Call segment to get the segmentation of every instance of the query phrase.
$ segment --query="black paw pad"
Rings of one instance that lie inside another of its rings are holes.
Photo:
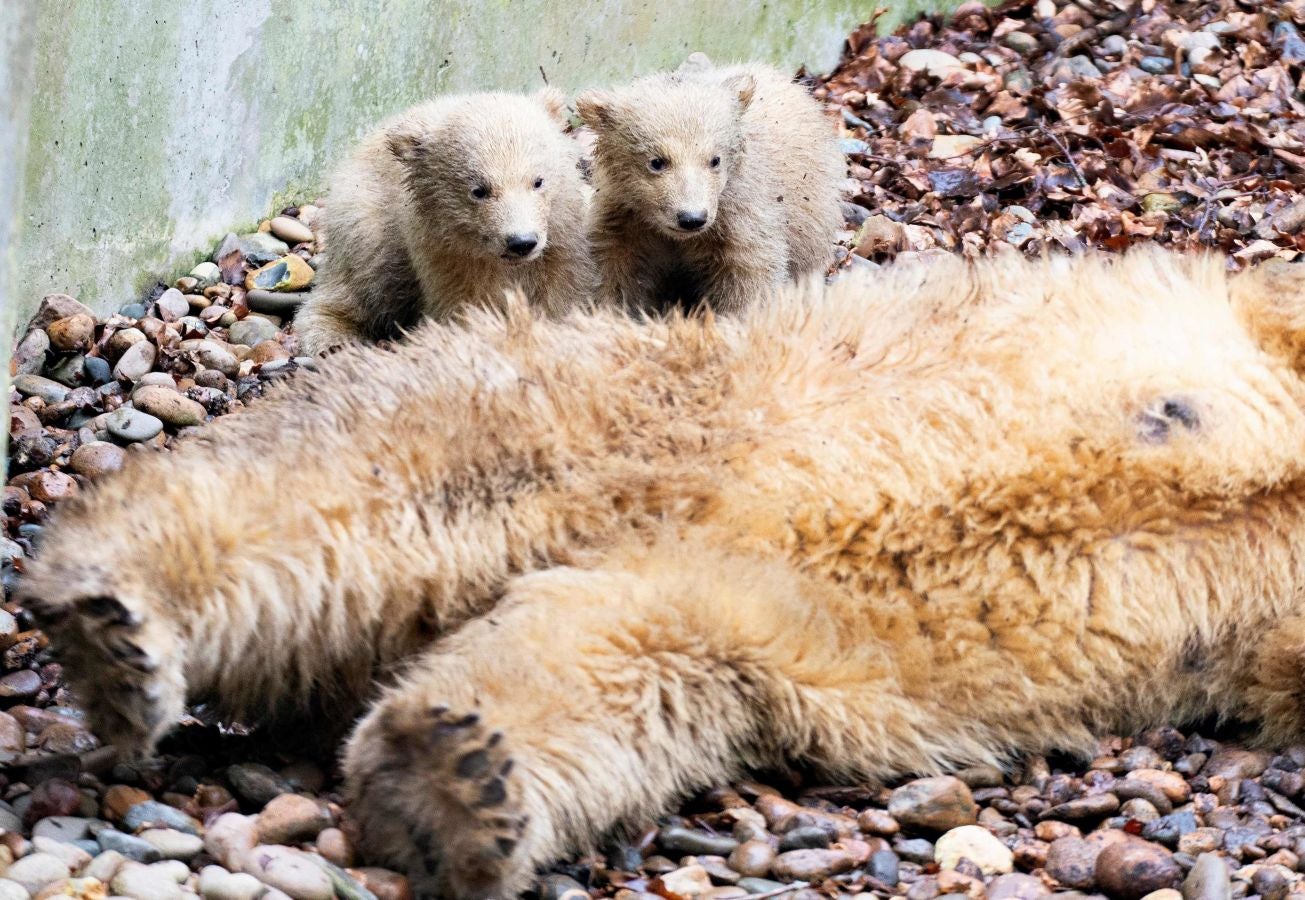
[[[477,804],[480,808],[500,805],[507,799],[506,786],[504,780],[497,777],[485,783],[481,789]]]
[[[459,759],[455,767],[456,774],[463,778],[473,778],[481,776],[488,772],[490,765],[489,753],[484,748],[468,752]]]

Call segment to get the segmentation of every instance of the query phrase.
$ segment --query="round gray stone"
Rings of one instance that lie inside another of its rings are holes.
[[[150,440],[163,430],[163,422],[154,416],[136,409],[124,407],[106,415],[105,420],[110,434],[122,441],[132,443]]]

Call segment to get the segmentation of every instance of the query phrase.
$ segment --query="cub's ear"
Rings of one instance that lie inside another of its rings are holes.
[[[409,164],[417,162],[426,156],[429,149],[424,137],[418,132],[399,123],[386,136],[387,146],[391,154],[402,163]]]
[[[753,100],[757,86],[755,79],[751,74],[741,74],[732,77],[725,82],[726,89],[736,92],[741,112],[747,109]]]
[[[567,119],[566,108],[566,96],[562,91],[554,87],[547,86],[537,91],[534,95],[535,99],[543,106],[551,118],[562,124],[566,123]]]
[[[583,122],[594,130],[600,130],[612,123],[615,104],[615,96],[605,91],[591,89],[581,94],[576,101],[576,111]]]

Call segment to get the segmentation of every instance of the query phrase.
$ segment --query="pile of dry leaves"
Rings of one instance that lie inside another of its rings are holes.
[[[1032,255],[1053,247],[1122,249],[1137,241],[1153,241],[1181,248],[1218,247],[1239,266],[1278,254],[1292,260],[1305,249],[1305,42],[1297,26],[1305,25],[1305,0],[1199,0],[1187,3],[1144,0],[1019,0],[991,8],[967,2],[950,21],[924,19],[890,37],[875,38],[873,22],[852,33],[841,66],[816,88],[817,95],[841,105],[851,166],[851,204],[845,205],[855,256],[881,261],[901,253],[960,252],[973,257],[1014,247]]]

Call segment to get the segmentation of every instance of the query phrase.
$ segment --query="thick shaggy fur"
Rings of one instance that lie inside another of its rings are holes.
[[[830,260],[834,234],[840,226],[839,184],[846,171],[832,124],[806,90],[779,71],[758,64],[714,69],[708,61],[691,59],[679,72],[654,75],[613,91],[588,91],[577,100],[577,111],[597,135],[594,165],[595,196],[590,232],[601,275],[600,296],[609,303],[631,309],[661,309],[670,303],[703,301],[719,312],[735,312],[787,280],[822,272]],[[705,216],[706,225],[686,232],[680,216]]]
[[[612,312],[551,323],[518,304],[503,318],[477,313],[466,331],[432,324],[393,353],[350,349],[168,455],[140,457],[59,512],[24,589],[102,734],[127,750],[148,751],[189,699],[215,699],[230,716],[287,717],[316,697],[369,706],[344,757],[353,809],[373,858],[407,867],[421,891],[481,899],[523,889],[534,866],[754,766],[796,759],[840,777],[891,776],[1003,759],[1012,752],[1087,748],[1098,729],[1130,729],[1207,714],[1250,719],[1271,741],[1299,740],[1305,724],[1305,290],[1291,266],[1229,279],[1219,261],[1140,253],[1121,259],[933,263],[845,277],[828,290],[789,291],[732,319],[633,323]],[[373,682],[406,665],[374,699]]]
[[[353,341],[394,338],[426,316],[445,320],[470,307],[502,308],[506,292],[518,286],[538,309],[556,315],[587,296],[593,285],[593,270],[585,228],[586,202],[575,143],[562,133],[563,97],[549,89],[530,96],[497,93],[445,97],[410,110],[383,123],[334,174],[324,217],[327,258],[317,285],[295,322],[305,352],[316,353]],[[508,240],[534,237],[538,243],[523,257],[509,251]]]

